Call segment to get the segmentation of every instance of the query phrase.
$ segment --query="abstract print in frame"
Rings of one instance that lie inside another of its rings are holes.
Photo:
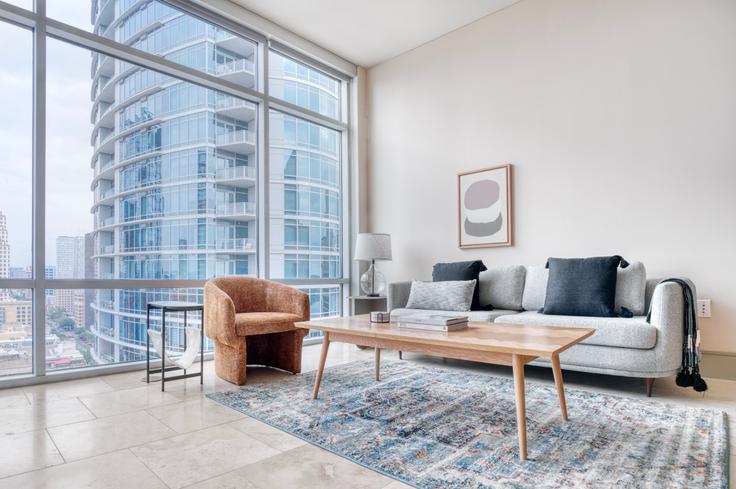
[[[458,174],[458,236],[460,248],[473,248],[507,246],[512,246],[512,164],[506,164],[501,166],[466,172]]]

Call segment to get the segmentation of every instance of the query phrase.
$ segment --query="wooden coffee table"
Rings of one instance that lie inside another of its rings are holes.
[[[515,391],[518,439],[520,460],[527,460],[527,448],[524,365],[540,357],[549,358],[551,362],[563,420],[568,419],[559,357],[560,353],[593,334],[595,329],[471,322],[466,330],[446,333],[404,328],[399,328],[397,322],[385,323],[371,323],[368,315],[322,319],[295,323],[298,328],[322,331],[324,336],[319,365],[314,385],[313,398],[317,398],[330,342],[342,342],[375,348],[375,368],[376,380],[380,380],[380,349],[389,349],[412,352],[449,358],[512,366]]]

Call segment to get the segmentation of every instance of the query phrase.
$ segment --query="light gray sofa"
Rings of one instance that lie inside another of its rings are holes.
[[[493,304],[494,309],[489,311],[471,311],[467,313],[471,320],[513,324],[533,324],[572,327],[596,328],[594,335],[559,355],[563,369],[622,376],[645,378],[648,396],[654,379],[676,374],[681,367],[684,322],[684,305],[681,287],[674,283],[660,283],[661,279],[647,279],[644,266],[640,263],[632,263],[628,269],[619,269],[616,293],[616,310],[623,306],[635,313],[633,318],[611,317],[589,317],[546,315],[536,311],[543,307],[547,284],[548,270],[539,266],[518,266],[496,267],[481,273],[479,281],[480,304]],[[403,315],[425,311],[406,309],[412,282],[389,283],[388,308],[394,319]],[[538,359],[531,364],[549,366],[549,360]],[[646,315],[651,302],[652,308],[651,322],[647,324]]]

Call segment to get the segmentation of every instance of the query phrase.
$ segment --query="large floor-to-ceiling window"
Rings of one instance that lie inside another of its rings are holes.
[[[75,369],[139,361],[145,358],[147,303],[153,300],[183,300],[201,302],[203,281],[221,275],[250,275],[287,282],[309,293],[314,317],[340,315],[347,291],[344,245],[347,238],[347,114],[349,77],[267,40],[265,36],[179,1],[135,0],[35,1],[35,7],[14,1],[25,10],[0,1],[0,40],[4,43],[0,123],[2,143],[0,209],[0,378],[32,373],[38,376]],[[181,321],[174,316],[167,338],[171,348],[181,347]]]

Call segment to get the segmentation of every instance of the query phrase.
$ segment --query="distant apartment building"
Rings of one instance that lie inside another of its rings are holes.
[[[56,272],[56,266],[50,265],[46,265],[45,270],[45,280],[51,280],[55,279],[57,275]],[[55,305],[55,289],[47,288],[45,292],[46,301],[46,305]]]
[[[85,236],[58,236],[56,242],[56,256],[57,266],[56,270],[57,278],[64,279],[80,279],[85,277]],[[80,313],[79,304],[84,302],[84,290],[58,289],[54,291],[54,303],[56,307],[60,308],[80,326],[84,326],[84,308]]]
[[[96,267],[96,263],[93,258],[95,245],[95,234],[91,232],[84,235],[84,276],[87,278],[97,277]],[[92,306],[95,300],[96,293],[95,289],[84,289],[84,312],[83,323],[77,323],[90,329],[94,326],[95,316]]]
[[[32,279],[32,269],[29,267],[12,267],[12,265],[9,269],[9,278],[14,279]]]
[[[84,278],[85,268],[85,240],[84,236],[58,236],[56,240],[56,257],[57,267],[56,271],[58,279],[79,278]]]
[[[8,300],[6,301],[0,301],[0,324],[12,325],[31,326],[33,313],[32,301]]]

